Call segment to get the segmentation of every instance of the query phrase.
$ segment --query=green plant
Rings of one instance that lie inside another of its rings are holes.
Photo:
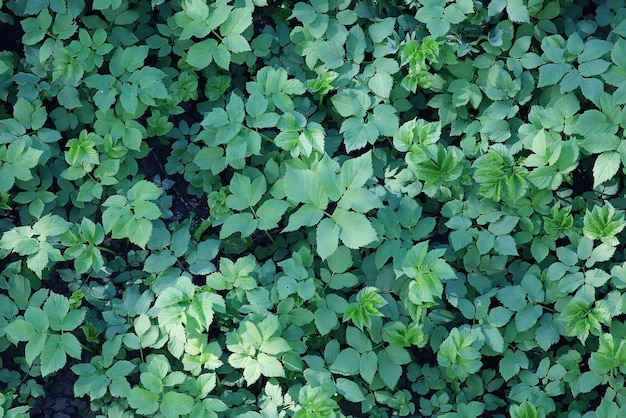
[[[15,351],[15,365],[0,371],[0,381],[17,390],[0,393],[0,416],[20,416],[44,392],[40,383],[68,366],[78,377],[73,392],[90,399],[91,408],[106,416],[225,417],[411,416],[466,417],[620,416],[623,408],[624,306],[624,127],[626,44],[624,1],[458,0],[363,1],[165,0],[28,1],[4,0],[0,17],[20,39],[0,53],[0,255],[6,262],[0,268],[0,352]]]

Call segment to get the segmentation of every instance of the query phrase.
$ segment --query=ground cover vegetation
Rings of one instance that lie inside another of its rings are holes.
[[[74,397],[86,400],[95,414],[108,417],[332,417],[336,416],[539,417],[614,417],[626,415],[625,237],[626,14],[625,1],[519,0],[296,1],[239,0],[3,0],[1,7],[0,125],[0,417],[27,416],[51,394],[47,388],[71,377]]]

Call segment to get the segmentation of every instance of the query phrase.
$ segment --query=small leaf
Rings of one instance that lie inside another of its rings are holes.
[[[594,164],[593,171],[594,183],[593,187],[595,188],[601,184],[613,178],[619,169],[621,164],[621,159],[618,152],[604,152],[598,156]]]

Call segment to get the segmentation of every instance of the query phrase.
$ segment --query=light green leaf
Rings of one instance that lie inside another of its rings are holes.
[[[617,152],[604,152],[597,157],[593,168],[594,188],[607,181],[613,178],[619,169],[621,164],[620,154]]]
[[[168,268],[175,264],[177,259],[168,249],[164,251],[156,252],[152,252],[145,261],[143,270],[149,273],[162,273]]]
[[[193,398],[189,395],[172,391],[168,391],[163,396],[160,407],[160,411],[167,417],[175,417],[188,414],[191,412],[195,403]]]
[[[338,208],[336,208],[331,218],[341,227],[340,238],[346,247],[353,249],[361,248],[377,240],[378,236],[371,223],[366,216],[360,213],[345,210]]]
[[[137,413],[145,415],[153,415],[158,410],[159,406],[158,401],[160,397],[160,394],[151,392],[138,386],[133,387],[128,395],[128,402],[130,407],[137,410]]]
[[[359,364],[360,356],[357,350],[353,348],[346,348],[340,352],[334,361],[330,366],[329,369],[332,373],[347,376],[356,375],[359,371]]]
[[[33,325],[26,321],[18,318],[14,320],[9,324],[5,326],[4,330],[10,339],[17,341],[28,341],[35,337],[37,331]]]
[[[260,367],[260,371],[263,376],[270,377],[284,377],[285,375],[283,366],[278,359],[272,356],[268,355],[264,353],[259,353],[258,358],[259,363]]]
[[[317,308],[314,314],[315,320],[315,324],[317,328],[321,335],[325,335],[329,333],[339,323],[337,315],[334,311],[327,308],[325,304]]]
[[[326,218],[322,220],[317,226],[316,235],[316,246],[317,252],[321,259],[324,260],[331,256],[336,251],[338,247],[341,228],[331,219]]]
[[[42,376],[47,376],[59,370],[64,367],[67,361],[67,357],[61,342],[61,335],[55,334],[50,334],[46,340],[42,351],[41,352],[41,372]]]
[[[513,313],[507,308],[502,306],[499,306],[492,309],[489,314],[488,319],[489,317],[489,322],[492,326],[496,327],[500,327],[504,326],[508,323],[511,318]]]
[[[284,179],[285,193],[288,199],[296,202],[309,203],[320,209],[325,209],[328,204],[329,197],[316,173],[311,170],[288,167]]]
[[[517,245],[515,241],[512,236],[508,235],[501,235],[496,238],[494,247],[497,252],[502,255],[511,255],[515,256],[518,255]]]
[[[321,220],[325,213],[314,205],[308,203],[303,205],[296,211],[290,215],[288,225],[284,228],[282,232],[294,231],[304,226],[313,226],[317,224]]]
[[[218,45],[216,39],[208,38],[193,45],[187,53],[186,62],[197,70],[201,70],[209,66],[213,60],[213,54]]]
[[[358,188],[364,186],[373,175],[372,153],[369,151],[364,154],[356,158],[349,159],[341,165],[340,180],[341,187],[345,189],[350,188]]]
[[[69,333],[65,333],[60,336],[60,347],[70,356],[76,359],[80,360],[82,351],[81,345],[77,338],[73,334]]]
[[[366,114],[367,110],[371,107],[371,100],[367,94],[361,90],[349,89],[345,89],[339,91],[336,95],[331,98],[332,104],[340,115],[345,118],[352,116],[356,116],[358,118],[363,118]]]
[[[510,20],[514,22],[521,23],[530,23],[529,13],[526,5],[523,0],[506,0],[506,10]]]
[[[389,98],[394,81],[392,76],[385,72],[375,72],[377,73],[368,80],[368,87],[377,95],[385,99]]]
[[[343,121],[340,131],[343,135],[345,139],[345,146],[347,151],[349,152],[363,148],[368,144],[373,144],[379,136],[379,131],[376,125],[365,121],[359,117],[351,117]]]
[[[394,363],[390,360],[385,350],[379,350],[378,353],[378,372],[380,377],[387,387],[391,389],[395,388],[402,374],[403,370],[401,366]]]
[[[59,331],[64,320],[69,311],[70,305],[68,299],[61,295],[51,292],[48,298],[44,304],[43,309],[49,320],[50,326],[53,330]]]
[[[258,228],[262,230],[267,230],[277,228],[280,220],[289,207],[289,203],[283,200],[273,199],[266,200],[257,210],[256,214],[258,218]]]
[[[336,382],[337,390],[340,394],[344,396],[348,401],[353,402],[361,402],[365,400],[365,398],[361,389],[356,383],[350,380],[343,378],[338,378]]]
[[[542,306],[528,304],[523,308],[516,313],[515,320],[515,324],[519,333],[524,332],[528,330],[533,327],[541,316],[543,312]]]
[[[506,382],[514,376],[518,374],[522,368],[524,369],[528,368],[529,362],[528,358],[523,351],[514,351],[507,349],[503,357],[500,361],[499,367],[500,373]]]
[[[220,231],[220,239],[224,239],[237,232],[240,232],[242,237],[250,236],[257,228],[258,222],[251,213],[247,212],[246,212],[229,215],[224,222]]]
[[[486,327],[482,329],[485,337],[485,341],[490,348],[496,352],[500,353],[504,352],[505,347],[505,343],[501,333],[497,328]]]

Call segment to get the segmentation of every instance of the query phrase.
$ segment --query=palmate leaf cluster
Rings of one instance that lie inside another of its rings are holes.
[[[67,367],[77,376],[73,391],[103,417],[282,417],[389,416],[460,417],[614,417],[626,414],[625,235],[626,23],[625,1],[515,0],[334,0],[277,2],[262,0],[0,0],[0,22],[15,34],[15,44],[0,52],[0,347],[0,416],[26,416],[36,397],[45,396],[41,383]]]

